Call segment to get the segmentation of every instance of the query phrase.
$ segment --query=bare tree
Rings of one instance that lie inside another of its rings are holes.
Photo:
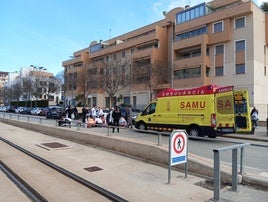
[[[31,78],[29,77],[24,77],[26,78],[22,78],[22,90],[25,102],[26,105],[26,101],[27,101],[31,100],[32,96],[33,88],[33,82]]]
[[[68,72],[65,68],[64,81],[64,85],[65,99],[68,93],[69,97],[71,94],[72,101],[71,105],[75,104],[74,102],[74,98],[75,92],[77,88],[77,73],[76,71],[72,71]]]
[[[85,90],[85,95],[86,99],[89,95],[96,93],[98,91],[99,81],[100,79],[98,77],[98,65],[94,64],[95,63],[91,63],[87,65],[85,70],[86,72],[85,76],[86,74],[85,85],[86,83]]]
[[[130,63],[129,58],[118,58],[114,56],[115,57],[110,58],[105,61],[104,60],[100,60],[96,62],[92,62],[89,66],[89,73],[90,77],[88,81],[88,87],[89,91],[93,91],[92,90],[97,88],[108,94],[110,103],[109,102],[110,107],[112,107],[114,98],[117,93],[126,87],[130,85],[130,80],[129,67]]]
[[[15,84],[11,86],[12,91],[12,95],[11,99],[13,100],[14,98],[17,102],[17,108],[18,106],[19,100],[23,92],[22,86],[20,82],[16,82]]]
[[[78,90],[77,101],[81,102],[83,106],[84,105],[86,104],[87,90],[87,70],[85,66],[81,66],[83,67],[81,69],[80,67],[77,73],[77,87],[79,88]]]
[[[155,92],[159,85],[166,83],[167,83],[168,77],[168,70],[166,66],[157,61],[154,63],[150,63],[150,60],[146,60],[142,61],[139,61],[136,65],[134,61],[133,70],[133,83],[136,84],[142,84],[148,87],[148,88],[150,92],[150,100],[154,99],[153,98],[153,95],[157,93],[158,92]]]

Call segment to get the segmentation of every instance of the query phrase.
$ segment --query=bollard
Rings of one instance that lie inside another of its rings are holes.
[[[27,116],[27,122],[29,122],[30,116]]]
[[[163,145],[161,144],[162,134],[160,133],[158,133],[158,146],[159,146]]]
[[[40,118],[39,120],[40,126],[42,123],[42,118]]]
[[[110,127],[111,126],[107,125],[107,130],[108,128],[107,135],[108,137],[109,135],[110,129],[109,131]]]
[[[268,134],[268,117],[266,121],[267,129],[267,136]]]
[[[80,123],[77,123],[77,131],[81,130],[80,129]]]

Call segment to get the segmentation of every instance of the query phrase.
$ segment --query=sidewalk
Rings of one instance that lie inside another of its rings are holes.
[[[175,201],[183,201],[188,202],[195,201],[202,202],[209,201],[213,196],[213,192],[203,187],[195,185],[195,184],[205,179],[189,174],[187,178],[184,177],[184,173],[172,170],[171,175],[171,183],[167,184],[168,178],[168,169],[164,167],[148,163],[139,159],[130,158],[121,154],[65,140],[54,137],[44,135],[40,133],[26,130],[21,128],[14,127],[0,122],[1,133],[0,136],[50,161],[73,172],[89,181],[117,194],[131,202],[146,202],[154,201],[158,202]],[[49,142],[57,142],[69,146],[65,149],[52,149],[50,150],[44,149],[38,145]],[[10,199],[1,197],[5,196],[3,192],[5,189],[0,190],[0,201],[10,201]],[[92,167],[96,167],[101,169],[94,172],[89,172],[84,169]],[[1,146],[0,149],[0,158],[2,158],[1,153]],[[2,181],[0,174],[0,181]]]
[[[253,134],[225,134],[221,136],[226,137],[237,139],[243,139],[257,141],[268,142],[268,133],[267,128],[263,126],[260,126],[255,129],[255,133]]]

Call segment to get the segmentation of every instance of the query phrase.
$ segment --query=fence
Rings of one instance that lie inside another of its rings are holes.
[[[214,199],[215,201],[219,201],[220,199],[220,180],[221,182],[220,175],[220,153],[224,151],[231,150],[232,150],[232,189],[233,191],[237,191],[237,183],[238,185],[237,176],[237,158],[238,154],[237,151],[239,147],[241,150],[240,155],[240,174],[243,174],[244,170],[243,166],[244,156],[244,147],[249,146],[250,146],[250,143],[243,143],[245,144],[241,144],[225,147],[219,149],[215,149],[213,150],[214,158]]]

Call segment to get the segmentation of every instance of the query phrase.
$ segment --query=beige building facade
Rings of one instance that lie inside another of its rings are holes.
[[[102,107],[108,107],[108,94],[96,85],[94,91],[88,89],[90,82],[89,77],[93,81],[92,73],[98,78],[102,70],[97,68],[95,72],[89,71],[91,62],[110,60],[111,57],[129,61],[124,66],[125,73],[131,75],[129,85],[117,92],[114,104],[126,103],[139,108],[148,104],[155,94],[165,88],[187,88],[210,84],[225,85],[232,85],[236,88],[248,88],[250,95],[250,104],[259,110],[261,120],[265,120],[268,115],[268,97],[267,93],[268,86],[267,63],[268,27],[268,14],[264,13],[258,6],[251,1],[243,0],[216,0],[192,6],[176,8],[168,12],[163,12],[163,19],[141,28],[105,41],[91,42],[89,47],[75,52],[72,59],[62,62],[65,70],[65,104],[74,104],[79,95],[83,95],[86,104],[90,107],[94,105]],[[143,82],[135,81],[134,75],[144,69],[149,68],[149,64],[154,64],[154,70],[150,73],[162,78],[155,81],[151,88]],[[164,71],[158,71],[161,67]]]

